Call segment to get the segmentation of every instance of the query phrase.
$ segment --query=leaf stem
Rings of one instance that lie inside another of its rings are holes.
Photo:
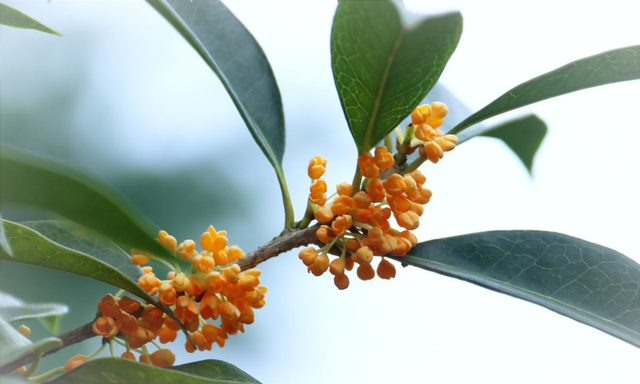
[[[392,133],[390,133],[385,136],[384,143],[389,153],[393,153],[393,140]]]
[[[279,167],[280,168],[276,168],[276,173],[281,190],[283,203],[285,212],[285,221],[284,228],[288,229],[293,227],[295,219],[294,211],[289,191],[283,169]]]
[[[313,211],[314,213],[312,202],[308,200],[304,218],[294,225],[295,228],[307,228],[310,223],[314,218],[314,216]]]
[[[362,179],[362,175],[361,175],[359,166],[356,165],[356,169],[352,183],[352,191],[353,189],[352,195],[353,195],[359,191],[360,191],[360,186]]]
[[[30,377],[29,380],[31,382],[40,383],[44,382],[57,375],[65,372],[65,371],[64,367],[58,367],[49,371],[37,376]]]

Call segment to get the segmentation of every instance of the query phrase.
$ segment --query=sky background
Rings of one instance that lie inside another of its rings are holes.
[[[0,27],[1,141],[57,158],[112,184],[157,224],[180,239],[196,238],[209,224],[229,230],[230,240],[248,252],[280,233],[283,217],[276,177],[251,137],[219,81],[193,49],[145,1],[22,1],[5,1],[64,34],[63,38]],[[399,270],[396,280],[360,282],[354,275],[347,291],[337,291],[329,275],[316,278],[307,274],[295,251],[263,263],[263,283],[269,287],[266,306],[256,312],[256,322],[241,336],[231,338],[225,348],[208,353],[178,355],[178,363],[207,358],[220,359],[235,364],[264,383],[429,382],[445,383],[474,382],[510,383],[569,382],[596,383],[637,379],[640,349],[543,308],[446,277],[412,268]],[[533,229],[557,231],[610,247],[640,261],[640,214],[637,143],[640,138],[638,107],[640,85],[637,81],[598,87],[535,104],[489,121],[487,125],[535,112],[550,128],[530,175],[503,143],[489,138],[475,139],[448,153],[440,163],[422,167],[434,196],[426,208],[418,234],[421,240],[496,229]],[[465,21],[461,40],[440,81],[474,112],[519,83],[582,57],[638,43],[640,4],[630,1],[585,2],[553,1],[462,1],[434,2],[405,0],[408,10],[421,15],[459,9]],[[287,147],[284,165],[297,214],[302,215],[309,186],[305,171],[310,157],[320,155],[328,159],[328,185],[351,180],[356,151],[344,119],[331,74],[329,40],[335,1],[233,1],[224,2],[255,36],[269,58],[282,93],[287,127]],[[68,301],[73,311],[62,322],[65,329],[89,321],[93,309],[88,305],[114,289],[78,278],[2,263],[0,288],[9,291],[27,275],[35,280],[20,298],[31,301]],[[9,220],[25,213],[3,210]],[[98,340],[80,346],[90,352]]]

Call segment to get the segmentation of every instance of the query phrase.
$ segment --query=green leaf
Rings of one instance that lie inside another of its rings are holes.
[[[285,148],[285,128],[283,108],[279,89],[270,65],[262,49],[246,27],[218,0],[147,0],[192,46],[220,79],[234,103],[254,139],[276,171],[282,190],[286,213],[287,226],[293,223],[293,212],[282,166],[282,162]]]
[[[531,175],[534,158],[547,132],[547,126],[540,118],[534,115],[529,115],[518,119],[506,122],[497,126],[488,129],[479,135],[480,136],[496,138],[502,140],[520,159]]]
[[[0,316],[9,322],[19,321],[29,319],[38,319],[54,334],[58,334],[58,321],[60,317],[68,312],[68,306],[58,303],[52,303],[34,304],[26,303],[7,293],[0,291]]]
[[[62,271],[86,277],[106,283],[122,289],[158,307],[178,323],[186,334],[186,331],[170,309],[161,305],[135,282],[118,270],[105,262],[84,253],[64,247],[48,239],[32,229],[14,222],[3,220],[6,234],[12,245],[14,253],[12,258],[4,252],[0,252],[0,260],[16,262]]]
[[[62,346],[62,341],[54,337],[46,338],[35,343],[23,336],[15,329],[0,315],[0,367],[7,365],[30,353],[42,354],[48,350]]]
[[[408,255],[395,259],[405,264],[411,265],[470,282],[486,288],[534,303],[605,332],[640,348],[640,264],[611,249],[579,239],[558,233],[535,231],[492,231],[434,240],[418,244]]]
[[[51,161],[27,155],[3,146],[0,155],[0,203],[25,205],[52,211],[66,218],[103,235],[125,246],[137,249],[170,259],[176,257],[157,242],[151,225],[115,192],[109,187],[60,165],[56,165]]]
[[[231,365],[220,361],[208,360],[192,363],[185,366],[177,366],[170,369],[161,368],[121,358],[101,358],[84,364],[52,381],[50,383],[63,384],[101,384],[108,383],[113,384],[141,382],[159,384],[172,384],[176,383],[187,384],[223,384],[258,383],[255,379]]]
[[[135,282],[143,274],[142,269],[138,266],[132,263],[130,256],[119,247],[111,241],[99,238],[96,235],[82,227],[70,222],[50,220],[52,221],[43,221],[23,222],[21,224],[33,229],[50,240],[60,245],[91,256],[100,260],[110,265]]]
[[[4,226],[0,224],[0,249],[5,252],[10,256],[12,255],[12,251],[11,247],[6,238],[4,230]],[[0,223],[2,220],[2,216],[0,213]]]
[[[59,36],[63,36],[61,34],[19,11],[0,2],[0,24],[17,28],[31,29]]]
[[[403,25],[397,8],[392,2],[386,1],[341,1],[335,14],[331,36],[331,50],[333,75],[344,113],[359,153],[368,151],[388,134],[416,107],[438,80],[449,58],[457,46],[462,30],[462,19],[460,13],[452,13],[426,18],[411,26]]]
[[[640,79],[640,46],[629,47],[616,49],[578,60],[528,81],[510,90],[482,109],[469,117],[456,126],[450,133],[456,134],[472,125],[494,116],[540,101],[572,92],[611,83]]]

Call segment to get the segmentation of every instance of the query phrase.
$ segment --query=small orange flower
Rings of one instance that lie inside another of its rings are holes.
[[[332,232],[336,235],[334,236],[340,237],[344,235],[351,227],[353,223],[352,217],[348,215],[340,216],[333,221],[331,226]]]
[[[378,177],[380,171],[377,165],[375,164],[373,154],[366,152],[358,158],[358,166],[360,170],[361,175],[367,178],[374,178]]]
[[[84,355],[79,354],[72,357],[66,362],[64,368],[65,372],[68,372],[87,362],[88,361],[86,356]]]
[[[376,165],[380,171],[384,171],[393,166],[395,162],[395,160],[392,154],[388,152],[386,147],[383,146],[376,148],[375,153],[374,161]]]
[[[115,322],[113,318],[109,317],[101,317],[96,319],[92,326],[92,330],[95,335],[104,337],[105,338],[111,338],[118,334],[118,329]]]
[[[175,359],[175,355],[171,350],[167,349],[160,349],[151,354],[150,358],[151,362],[154,366],[163,367],[170,367],[174,365]]]
[[[326,159],[323,159],[319,156],[315,156],[317,157],[312,158],[309,164],[308,169],[308,174],[311,179],[319,179],[325,173],[327,161]]]
[[[431,109],[429,105],[422,105],[420,106],[419,106],[413,111],[411,115],[412,123],[414,125],[425,124],[427,120],[431,114]]]

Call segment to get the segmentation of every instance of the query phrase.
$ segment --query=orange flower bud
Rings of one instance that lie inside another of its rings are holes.
[[[345,215],[349,213],[354,208],[355,204],[353,200],[350,196],[343,195],[336,198],[333,203],[331,207],[331,211],[336,215]]]
[[[355,263],[353,257],[348,257],[344,259],[345,267],[345,268],[347,271],[351,271],[353,268]]]
[[[223,276],[228,283],[229,284],[236,284],[239,280],[241,269],[237,264],[233,264],[223,269]]]
[[[424,210],[424,209],[423,205],[416,203],[412,203],[411,206],[410,210],[420,216],[423,214]]]
[[[213,254],[214,264],[220,266],[225,265],[229,263],[229,256],[227,250],[229,248],[226,248],[221,250],[214,253]]]
[[[376,148],[375,153],[374,161],[376,165],[380,171],[384,171],[394,165],[395,160],[392,154],[388,152],[386,147],[384,146]]]
[[[175,359],[175,355],[171,350],[167,349],[160,349],[151,354],[150,360],[153,365],[159,367],[170,367],[174,365]]]
[[[455,147],[458,139],[455,135],[446,135],[444,136],[435,140],[435,141],[441,148],[444,152],[452,151]]]
[[[334,283],[339,290],[343,290],[349,287],[349,279],[347,275],[345,274],[339,274],[334,277]]]
[[[101,300],[98,304],[97,308],[104,317],[110,317],[114,318],[118,317],[121,312],[121,310],[117,303],[115,299],[111,294],[106,294]]]
[[[126,351],[122,353],[121,358],[128,359],[134,361],[136,361],[135,355],[131,352],[130,351]]]
[[[141,354],[139,357],[139,362],[142,363],[151,365],[151,361],[149,357],[149,356]]]
[[[116,322],[116,326],[122,333],[126,335],[136,331],[138,327],[137,320],[135,317],[123,311],[118,317]]]
[[[433,140],[436,136],[436,130],[432,127],[426,124],[422,124],[420,125],[415,126],[415,137],[420,140],[423,141],[429,141]]]
[[[343,183],[338,184],[336,188],[338,195],[343,196],[349,196],[353,193],[353,188],[351,184],[346,182],[341,182]]]
[[[221,250],[225,248],[228,244],[228,240],[226,236],[226,231],[216,231],[213,226],[209,226],[206,232],[203,233],[200,239],[202,249],[212,252],[216,252]]]
[[[416,183],[418,189],[420,189],[425,182],[426,182],[426,178],[422,173],[422,172],[418,170],[415,170],[407,175],[413,178]]]
[[[172,252],[176,252],[177,246],[177,241],[175,237],[169,235],[166,231],[162,230],[159,233],[158,238],[159,242],[168,249],[168,250]]]
[[[109,317],[101,317],[96,319],[92,326],[92,330],[95,335],[100,336],[107,338],[111,338],[118,334],[118,329],[115,322],[113,318]]]
[[[383,186],[383,182],[379,179],[373,179],[368,185],[366,189],[368,195],[370,199],[377,202],[382,200],[386,197],[385,190]]]
[[[24,325],[20,325],[18,328],[18,331],[22,336],[27,337],[30,335],[31,331],[31,330],[28,326]]]
[[[243,251],[236,245],[228,247],[227,253],[228,257],[228,262],[233,262],[239,259],[245,255]]]
[[[383,186],[387,193],[394,196],[401,195],[403,192],[404,194],[405,186],[402,176],[398,174],[392,174],[383,182]]]
[[[379,173],[379,167],[375,164],[373,155],[368,152],[358,157],[358,166],[360,170],[361,175],[367,178],[376,178]]]
[[[191,284],[191,282],[186,276],[184,273],[178,273],[171,282],[171,284],[176,291],[177,292],[183,292],[187,290]]]
[[[238,309],[235,305],[228,301],[223,301],[219,303],[219,310],[221,318],[227,320],[233,321],[237,319],[240,315],[240,311]]]
[[[344,274],[345,270],[345,262],[342,258],[337,258],[332,261],[331,261],[329,269],[331,274],[336,275]]]
[[[345,244],[348,250],[352,252],[356,252],[360,247],[361,245],[359,241],[355,239],[347,239],[347,242],[346,240]]]
[[[387,200],[391,209],[394,213],[405,212],[411,209],[413,203],[407,197],[403,195],[397,196],[387,196]]]
[[[438,144],[433,141],[429,141],[420,147],[420,156],[424,158],[428,158],[432,163],[437,163],[444,155],[442,148]]]
[[[430,106],[425,104],[425,105],[418,106],[411,114],[411,116],[412,124],[415,125],[424,124],[429,116],[431,115],[431,110]]]
[[[311,185],[310,190],[310,194],[315,195],[319,194],[323,194],[327,192],[327,182],[321,179],[317,180]]]
[[[214,271],[207,274],[204,280],[204,288],[211,290],[214,292],[221,292],[223,288],[227,285],[226,279],[218,272]]]
[[[150,258],[150,255],[144,252],[135,250],[131,250],[131,255],[132,263],[136,265],[143,265],[149,262]]]
[[[158,291],[161,284],[160,280],[154,276],[149,275],[145,274],[138,279],[138,284],[140,287],[151,295],[155,295]]]
[[[201,273],[206,274],[210,272],[216,264],[213,257],[209,256],[204,256],[199,254],[194,256],[191,262],[194,269]]]
[[[155,276],[155,274],[151,271],[154,269],[150,266],[146,266],[141,268],[144,274],[150,275],[151,276]]]
[[[360,209],[363,209],[368,207],[371,205],[372,201],[371,199],[366,192],[362,191],[358,191],[353,197],[353,200],[356,207]]]
[[[84,355],[79,354],[72,357],[66,362],[64,368],[65,372],[68,372],[87,362],[88,361],[86,356]]]
[[[192,240],[185,240],[179,245],[178,250],[177,252],[179,257],[183,260],[188,261],[194,255],[195,251],[196,243]]]
[[[326,168],[327,160],[320,157],[321,156],[317,156],[312,158],[309,164],[308,169],[308,174],[310,178],[315,179],[319,179],[325,172]]]
[[[411,211],[406,212],[402,212],[396,215],[396,220],[400,226],[409,230],[413,230],[419,227],[419,216],[415,213]]]
[[[382,241],[379,246],[380,250],[383,254],[386,254],[391,252],[396,248],[397,244],[396,238],[390,235],[386,234],[382,237]]]
[[[150,331],[154,332],[160,329],[164,323],[164,313],[158,308],[152,305],[147,305],[144,310],[141,321],[141,326]]]
[[[447,116],[449,110],[445,103],[438,102],[432,102],[431,107],[432,112],[430,117],[433,118],[438,119],[442,119]]]
[[[368,207],[370,208],[362,209],[355,209],[353,213],[352,212],[353,219],[361,223],[363,223],[367,224],[371,222],[375,211],[374,207]]]
[[[390,280],[388,279],[395,278],[396,274],[396,270],[393,264],[387,260],[383,258],[379,264],[377,268],[377,274],[380,278]]]
[[[373,278],[375,276],[375,272],[371,264],[367,263],[362,263],[357,269],[357,276],[362,280],[369,280]]]
[[[401,231],[400,236],[406,239],[411,243],[412,247],[416,245],[417,245],[418,242],[417,237],[411,232],[406,230],[402,232]]]
[[[159,289],[158,298],[159,303],[166,306],[170,306],[174,304],[177,298],[177,294],[175,290],[171,284],[167,283],[162,283]]]
[[[141,305],[140,302],[127,296],[122,296],[118,302],[118,305],[121,310],[130,314],[134,313],[135,312],[139,309]]]
[[[329,266],[329,259],[327,254],[323,253],[320,253],[316,258],[313,263],[309,268],[310,272],[316,276],[319,276],[326,272]]]
[[[348,215],[343,215],[335,219],[332,223],[331,229],[335,236],[340,237],[344,235],[348,229],[352,226],[353,222],[352,217]]]
[[[314,217],[318,222],[322,223],[326,223],[332,221],[334,217],[334,215],[331,209],[322,206],[317,208],[314,212]]]
[[[356,253],[352,255],[351,259],[355,262],[359,264],[368,264],[372,261],[373,257],[373,253],[370,249],[370,248],[366,246],[359,248]]]
[[[312,247],[307,247],[303,249],[299,252],[299,257],[307,267],[313,264],[318,254],[317,253],[316,249]]]
[[[324,243],[327,243],[334,239],[335,237],[327,225],[323,225],[316,231],[316,235],[318,239],[318,240]]]
[[[411,198],[411,200],[415,203],[425,205],[423,204],[427,204],[432,196],[432,191],[426,188],[423,188],[419,191],[417,196]]]

